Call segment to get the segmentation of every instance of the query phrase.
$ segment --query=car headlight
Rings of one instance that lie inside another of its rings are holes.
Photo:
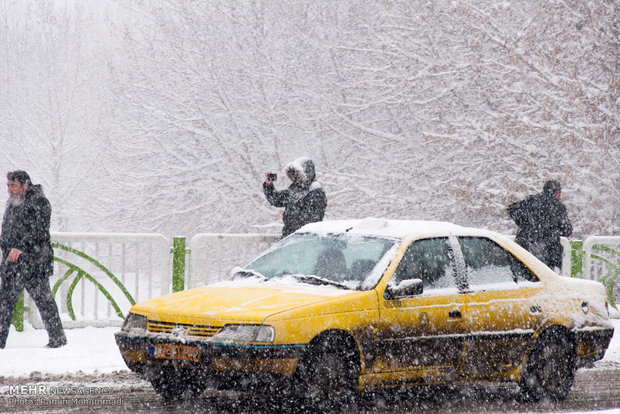
[[[272,326],[264,325],[225,325],[220,332],[213,336],[211,340],[219,342],[257,342],[270,343],[274,341],[275,335],[275,330]]]
[[[129,313],[124,322],[121,329],[124,331],[138,333],[144,333],[147,328],[147,317],[145,316],[132,313]]]

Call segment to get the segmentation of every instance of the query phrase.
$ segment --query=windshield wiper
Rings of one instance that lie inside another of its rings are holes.
[[[316,285],[329,285],[337,287],[344,289],[351,290],[351,288],[341,283],[337,282],[321,277],[314,275],[292,274],[291,276],[298,280],[302,282],[311,284]]]
[[[232,271],[233,275],[233,279],[237,278],[238,277],[256,277],[262,280],[268,280],[268,278],[259,272],[251,269],[236,268]]]

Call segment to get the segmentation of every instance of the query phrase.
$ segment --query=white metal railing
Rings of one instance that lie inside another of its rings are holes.
[[[123,315],[130,309],[131,303],[125,294],[124,289],[137,302],[169,293],[172,285],[171,242],[160,234],[84,233],[52,233],[53,242],[72,248],[95,259],[100,265],[109,270],[123,287],[119,287],[101,267],[70,251],[55,248],[56,257],[54,273],[50,281],[53,287],[59,279],[66,277],[70,269],[62,260],[74,264],[87,273],[113,298]],[[188,244],[185,278],[186,289],[227,279],[233,266],[244,266],[252,259],[278,241],[281,237],[270,234],[227,234],[205,233],[194,236]],[[73,284],[78,274],[73,272],[61,283],[55,296],[65,327],[98,326],[119,326],[123,321],[117,314],[116,309],[93,281],[83,277]],[[593,236],[586,239],[583,245],[584,255],[583,277],[605,282],[607,287],[611,279],[616,306],[620,305],[620,286],[613,287],[620,268],[620,255],[618,251],[620,236]],[[564,248],[563,273],[568,276],[571,268],[571,254],[569,241],[562,237],[562,244]],[[30,309],[27,317],[34,327],[43,328],[38,313],[31,299],[27,298],[26,304]],[[601,245],[610,249],[601,251]]]
[[[584,258],[584,277],[596,280],[597,276],[602,276],[602,266],[600,266],[600,260],[597,267],[597,261],[592,259],[593,249],[596,246],[605,246],[613,249],[620,248],[620,236],[590,236],[583,242]]]
[[[68,276],[61,284],[55,295],[65,327],[98,326],[116,326],[122,324],[122,319],[117,314],[110,301],[102,293],[102,288],[109,293],[122,313],[126,314],[132,304],[125,292],[136,302],[165,294],[170,292],[170,243],[162,234],[110,233],[61,233],[52,232],[52,242],[77,250],[82,254],[55,247],[56,260],[54,266],[54,273],[50,280],[51,287],[61,278]],[[37,328],[43,326],[33,301],[28,297],[25,305],[29,307],[28,320]],[[81,275],[76,271],[71,272],[65,262],[75,265],[85,272]],[[110,275],[102,269],[108,269],[123,287],[118,286]],[[93,258],[100,266],[88,260],[83,254]]]
[[[189,244],[190,256],[189,267],[185,284],[186,288],[190,288],[215,282],[228,278],[231,269],[236,266],[244,266],[261,252],[279,240],[280,236],[265,234],[226,234],[204,233],[193,237]]]
[[[563,250],[561,275],[569,277],[571,276],[572,250],[571,243],[567,237],[561,237],[560,240]]]
[[[607,289],[610,300],[616,307],[620,307],[620,285],[618,280],[620,273],[620,236],[590,236],[584,241],[583,246],[584,255],[583,264],[583,277],[589,279],[603,282]]]

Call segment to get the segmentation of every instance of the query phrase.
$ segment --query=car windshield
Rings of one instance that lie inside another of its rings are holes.
[[[332,285],[348,289],[365,290],[374,288],[397,248],[399,241],[385,238],[346,235],[295,234],[285,239],[237,273],[234,277],[257,277],[267,279],[290,276],[304,283]]]

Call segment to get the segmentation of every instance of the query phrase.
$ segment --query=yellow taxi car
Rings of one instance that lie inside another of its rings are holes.
[[[229,280],[145,301],[133,306],[115,340],[128,367],[152,383],[155,390],[166,399],[188,398],[209,386],[246,389],[253,385],[279,386],[317,401],[343,401],[357,393],[377,388],[496,381],[516,381],[529,399],[563,399],[571,389],[576,368],[603,358],[613,334],[605,291],[601,283],[559,276],[518,245],[498,233],[441,222],[365,219],[311,223],[284,239],[243,268],[236,268]]]

